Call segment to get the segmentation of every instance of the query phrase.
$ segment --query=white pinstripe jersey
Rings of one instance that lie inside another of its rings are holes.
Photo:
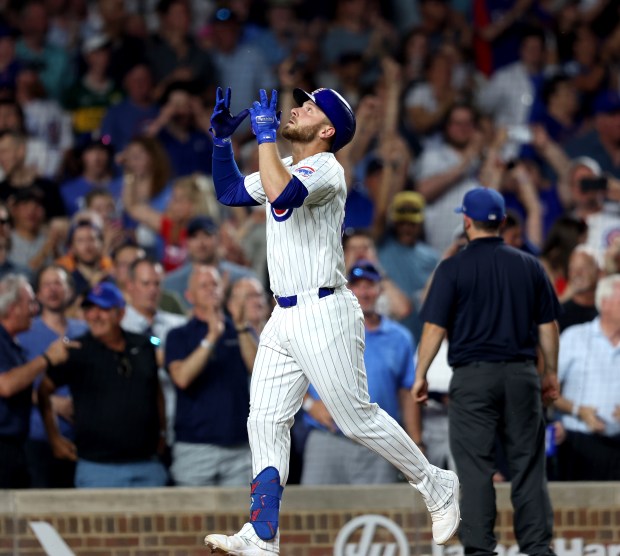
[[[293,167],[291,156],[281,160],[286,168],[304,184],[309,193],[300,208],[280,210],[274,209],[268,201],[262,187],[259,171],[246,177],[244,183],[247,191],[258,203],[266,205],[267,217],[267,253],[270,282],[274,294],[286,296],[322,287],[340,287],[346,283],[344,261],[341,239],[347,190],[343,169],[332,153],[322,152],[306,158]]]

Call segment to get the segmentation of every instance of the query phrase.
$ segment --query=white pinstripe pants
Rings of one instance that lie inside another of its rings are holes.
[[[422,494],[430,510],[443,506],[451,493],[439,485],[439,469],[431,465],[400,425],[376,404],[370,403],[363,355],[364,349],[364,323],[362,311],[353,293],[343,287],[330,296],[320,299],[315,291],[298,296],[299,305],[289,308],[276,307],[262,334],[251,381],[250,410],[248,425],[254,477],[267,466],[278,468],[283,486],[288,479],[290,444],[290,428],[310,382],[314,385],[337,425],[348,437],[378,453],[397,467]]]

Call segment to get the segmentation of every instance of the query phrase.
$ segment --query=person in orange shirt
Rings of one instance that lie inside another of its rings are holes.
[[[67,243],[68,249],[67,253],[55,261],[70,273],[74,281],[76,295],[79,296],[92,287],[103,281],[113,281],[111,274],[113,266],[113,262],[104,249],[104,237],[103,228],[94,217],[90,217],[86,214],[81,214],[73,223],[69,230]]]

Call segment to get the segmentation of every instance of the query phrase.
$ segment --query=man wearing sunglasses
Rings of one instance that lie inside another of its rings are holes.
[[[167,481],[167,474],[157,455],[165,446],[165,416],[163,398],[158,379],[155,349],[148,336],[135,334],[123,330],[120,325],[125,311],[125,302],[119,289],[113,283],[103,282],[90,289],[81,305],[89,331],[78,339],[80,347],[71,351],[68,360],[60,365],[50,365],[39,389],[39,404],[54,456],[77,461],[75,483],[77,488],[106,488],[164,486]],[[50,397],[56,388],[65,384],[69,385],[73,395],[75,411],[75,444],[60,435],[51,410]]]

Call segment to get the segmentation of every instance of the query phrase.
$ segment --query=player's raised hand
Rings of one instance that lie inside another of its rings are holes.
[[[276,111],[278,96],[276,89],[272,90],[271,100],[269,100],[267,93],[263,88],[259,91],[260,97],[260,101],[255,101],[250,109],[250,116],[252,125],[252,129],[257,138],[258,144],[267,143],[275,143],[277,130],[280,124],[280,112]]]
[[[211,127],[209,130],[213,136],[215,145],[221,146],[226,143],[230,143],[230,138],[234,132],[241,123],[249,114],[249,110],[245,109],[235,116],[233,116],[230,110],[231,94],[231,90],[229,86],[226,90],[225,95],[219,86],[216,91],[216,101],[214,109],[210,119]]]

